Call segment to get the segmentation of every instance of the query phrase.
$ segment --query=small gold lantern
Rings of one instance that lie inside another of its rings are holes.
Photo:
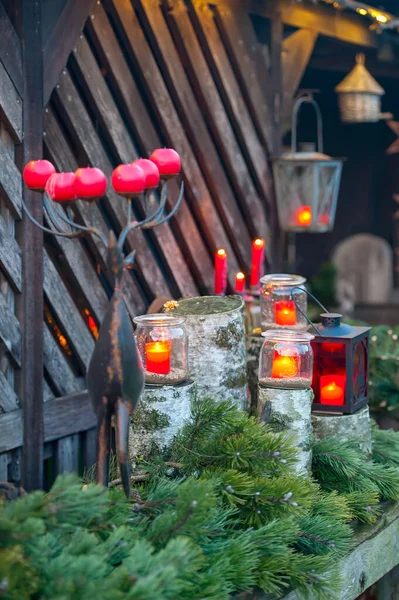
[[[378,122],[381,118],[381,96],[385,93],[383,89],[372,76],[365,67],[365,57],[363,53],[356,54],[356,64],[353,69],[335,89],[338,96],[339,107],[342,122],[349,123],[372,122]]]

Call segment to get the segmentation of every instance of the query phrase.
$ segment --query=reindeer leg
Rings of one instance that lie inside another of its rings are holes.
[[[129,436],[130,418],[128,404],[120,397],[117,402],[116,411],[116,445],[121,477],[124,490],[127,497],[130,497],[130,468],[128,442]]]
[[[111,439],[110,435],[111,429],[111,415],[107,405],[102,412],[98,419],[97,442],[97,482],[106,487],[108,486],[109,476],[109,465],[110,455]],[[104,404],[107,404],[108,399],[106,403],[104,400]]]

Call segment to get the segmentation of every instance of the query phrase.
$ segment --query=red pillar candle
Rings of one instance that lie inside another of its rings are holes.
[[[261,268],[263,263],[264,247],[265,243],[263,239],[258,238],[252,242],[252,259],[251,263],[250,284],[251,287],[258,287],[261,274]]]
[[[169,341],[160,340],[162,341],[148,342],[145,344],[146,364],[146,370],[149,372],[164,375],[169,374],[171,369],[170,364],[171,345]]]
[[[214,284],[214,291],[215,295],[224,295],[226,291],[227,281],[227,252],[223,249],[218,249],[215,254]]]
[[[304,206],[300,208],[299,208],[296,213],[296,223],[301,226],[306,226],[311,225],[312,221],[312,210],[310,206]]]
[[[337,405],[344,405],[345,393],[345,375],[321,375],[320,378],[320,404]]]
[[[295,302],[291,300],[292,301],[279,301],[275,302],[275,322],[277,325],[288,326],[292,326],[296,325],[296,309]]]
[[[292,355],[281,355],[277,352],[274,353],[272,368],[272,378],[293,378],[297,376],[299,371],[298,360],[298,356]]]
[[[235,282],[235,289],[236,293],[242,293],[244,292],[245,284],[245,277],[244,273],[240,272],[239,271],[236,275]]]

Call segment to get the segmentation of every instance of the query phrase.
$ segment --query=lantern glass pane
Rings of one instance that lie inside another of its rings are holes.
[[[315,396],[314,403],[335,406],[345,405],[346,387],[346,348],[345,344],[339,341],[327,341],[320,342],[319,339],[317,343],[312,343],[315,363],[313,374],[313,379],[312,386]]]
[[[313,217],[314,196],[316,177],[316,169],[317,163],[311,162],[303,162],[284,160],[274,162],[275,181],[280,225],[283,230],[299,230],[306,229],[312,225]]]
[[[318,230],[320,231],[327,231],[333,228],[335,217],[335,210],[339,184],[340,180],[340,165],[327,163],[324,163],[319,166],[318,171],[317,202],[317,215],[316,215]]]

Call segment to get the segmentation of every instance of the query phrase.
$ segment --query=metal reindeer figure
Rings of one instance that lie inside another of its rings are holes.
[[[167,185],[164,181],[159,202],[151,215],[148,191],[146,193],[146,217],[140,221],[133,220],[132,197],[138,195],[137,189],[141,189],[141,183],[137,186],[137,181],[129,181],[129,177],[122,177],[122,184],[114,174],[131,165],[121,165],[114,172],[112,178],[114,189],[128,198],[128,216],[127,223],[117,239],[112,231],[108,240],[103,233],[93,227],[87,227],[75,222],[69,205],[64,210],[60,205],[68,194],[64,189],[60,191],[57,185],[62,183],[62,176],[70,176],[74,174],[57,174],[53,172],[46,184],[43,179],[36,184],[24,173],[24,178],[29,188],[44,192],[43,200],[45,217],[49,226],[44,226],[35,220],[24,204],[24,209],[29,219],[44,231],[51,234],[72,239],[93,234],[102,240],[107,249],[106,263],[114,284],[114,292],[99,332],[87,374],[88,392],[98,420],[97,435],[97,481],[105,486],[108,486],[111,442],[111,419],[115,417],[117,455],[123,487],[126,495],[130,497],[130,466],[128,446],[130,417],[136,408],[144,387],[144,374],[142,362],[135,343],[131,317],[128,312],[123,297],[122,287],[125,270],[133,267],[135,251],[125,256],[123,249],[127,236],[131,230],[153,228],[169,220],[177,211],[182,201],[184,188],[182,183],[179,197],[174,207],[169,213],[165,212],[167,196]],[[99,188],[87,186],[87,193],[85,197],[85,187],[80,186],[80,197],[88,200],[96,198],[88,194],[97,194]],[[89,171],[97,171],[103,178],[101,192],[105,193],[106,183],[104,174],[97,169],[79,169],[90,175]],[[35,166],[44,163],[48,161],[37,161]],[[66,205],[77,197],[67,199]]]

